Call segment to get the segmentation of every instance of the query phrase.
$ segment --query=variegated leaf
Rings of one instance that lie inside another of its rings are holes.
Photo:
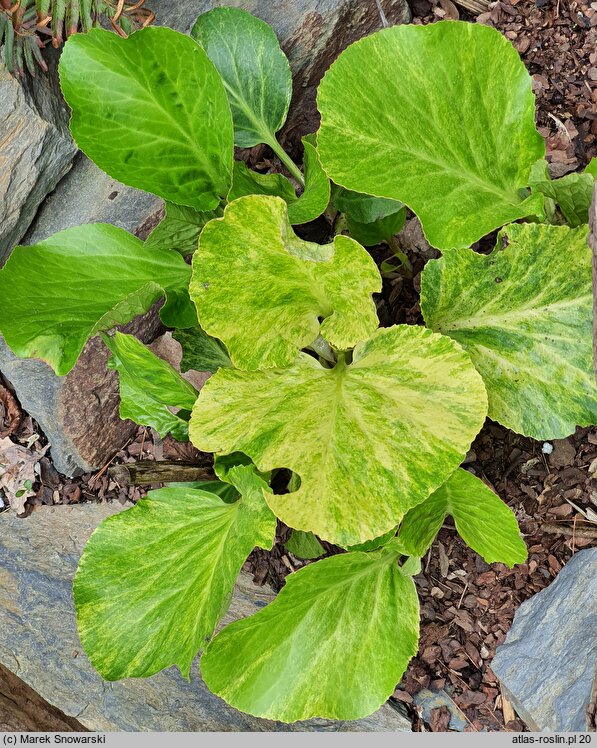
[[[223,219],[211,221],[203,230],[198,251],[194,254],[191,296],[196,304],[201,326],[208,334],[224,341],[235,367],[250,370],[288,365],[293,362],[299,350],[313,342],[320,332],[334,346],[344,349],[351,347],[375,330],[378,323],[372,293],[381,290],[381,279],[375,263],[363,247],[348,237],[336,236],[333,244],[319,245],[301,240],[294,234],[288,220],[286,203],[280,198],[254,195],[238,199],[226,207]]]
[[[528,195],[527,185],[532,165],[545,154],[545,145],[534,124],[535,102],[531,87],[531,78],[514,47],[495,29],[479,24],[445,21],[424,26],[401,25],[379,31],[349,46],[328,69],[320,85],[317,99],[322,121],[317,140],[322,165],[333,182],[355,191],[403,202],[418,215],[429,243],[441,249],[466,247],[494,229],[522,217],[543,214],[542,195]]]
[[[419,622],[419,605],[414,582],[396,564],[400,551],[390,545],[371,554],[356,552],[334,556],[312,564],[289,576],[284,587],[275,600],[256,614],[227,626],[214,639],[201,659],[201,673],[210,689],[236,708],[260,717],[290,722],[317,717],[350,720],[366,716],[378,709],[391,694],[417,649]]]
[[[276,523],[262,496],[267,486],[254,472],[253,467],[232,468],[228,478],[242,496],[235,503],[227,503],[213,493],[185,488],[165,488],[151,492],[131,509],[108,518],[93,533],[80,560],[74,584],[74,595],[80,639],[87,656],[105,680],[150,676],[171,665],[177,665],[184,676],[188,678],[192,661],[213,631],[227,607],[235,580],[246,558],[255,545],[270,550],[273,544]]]
[[[288,494],[267,496],[271,509],[289,526],[314,533],[344,547],[376,538],[396,526],[406,511],[438,488],[457,467],[486,418],[486,395],[482,381],[467,356],[453,341],[416,326],[398,326],[377,331],[369,340],[356,346],[350,366],[341,358],[335,368],[325,368],[309,355],[302,353],[291,368],[255,372],[221,369],[203,387],[191,416],[190,435],[195,446],[204,451],[219,453],[238,451],[250,456],[261,472],[284,467],[298,474],[301,487]]]
[[[506,249],[497,248],[488,257],[468,250],[453,251],[428,263],[422,275],[421,306],[426,323],[434,330],[451,336],[466,349],[485,382],[489,398],[489,416],[510,429],[537,439],[562,438],[574,432],[575,426],[597,424],[597,393],[592,362],[592,314],[591,255],[587,242],[587,226],[573,229],[563,226],[526,224],[510,226],[502,232],[509,245]]]

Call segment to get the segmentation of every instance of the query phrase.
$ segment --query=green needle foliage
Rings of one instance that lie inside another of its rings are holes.
[[[418,601],[412,578],[448,515],[462,538],[488,562],[523,563],[527,552],[512,511],[479,479],[459,467],[487,415],[515,431],[540,439],[563,438],[580,425],[597,424],[597,395],[591,357],[591,260],[587,242],[588,197],[597,171],[593,162],[584,173],[550,181],[535,120],[530,78],[513,47],[492,28],[457,22],[389,28],[352,45],[335,61],[319,87],[321,129],[305,139],[302,171],[275,139],[287,116],[292,86],[289,66],[270,27],[243,10],[222,7],[200,16],[190,38],[165,28],[142,29],[126,39],[99,28],[68,40],[61,62],[61,80],[77,145],[113,178],[163,197],[166,216],[144,243],[116,226],[90,225],[69,229],[31,247],[17,247],[0,273],[0,331],[17,356],[43,358],[61,376],[73,367],[88,338],[102,332],[120,379],[122,415],[214,454],[214,480],[153,491],[133,508],[105,521],[92,536],[80,562],[74,589],[81,641],[91,661],[106,680],[146,676],[175,663],[186,677],[199,652],[203,677],[212,691],[246,713],[289,722],[316,717],[356,719],[372,713],[388,698],[418,647]],[[430,243],[446,252],[421,273],[421,306],[426,326],[400,325],[380,329],[374,297],[383,287],[379,270],[364,246],[386,241],[400,258],[396,237],[408,208],[418,216]],[[292,529],[287,550],[314,562],[289,577],[279,597],[258,613],[214,633],[228,605],[236,576],[253,547],[272,549],[278,517]],[[212,372],[201,392],[136,339],[113,330],[159,302],[162,319],[184,348],[182,368]],[[234,146],[270,145],[289,174],[259,174],[233,158]],[[301,239],[292,227],[324,215],[349,231],[322,245]],[[469,245],[500,228],[494,252],[482,256]]]
[[[34,77],[36,73],[36,65],[46,72],[48,68],[41,51],[50,42],[57,48],[65,38],[80,31],[87,31],[101,24],[102,20],[109,21],[114,29],[123,36],[152,22],[154,15],[144,4],[145,0],[127,0],[123,3],[113,0],[0,0],[0,46],[3,50],[5,63],[9,71],[22,76],[26,70]]]

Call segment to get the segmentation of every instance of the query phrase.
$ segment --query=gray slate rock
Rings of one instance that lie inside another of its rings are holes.
[[[414,695],[414,703],[421,711],[421,717],[425,722],[430,723],[432,716],[432,711],[437,708],[446,707],[450,713],[449,729],[455,731],[463,732],[469,724],[464,714],[444,689],[434,690],[423,688]]]
[[[577,552],[564,567],[550,586],[523,603],[516,613],[513,624],[503,645],[498,648],[491,667],[500,681],[505,694],[530,729],[536,731],[574,732],[587,730],[586,712],[597,670],[597,547]]]
[[[57,188],[45,201],[41,207],[35,221],[25,236],[23,243],[28,245],[37,243],[62,230],[83,224],[96,223],[111,223],[144,238],[157,223],[162,213],[163,203],[161,199],[153,195],[124,185],[108,176],[83,154],[79,153],[73,163],[72,169],[60,183]]]
[[[8,511],[0,516],[0,663],[17,675],[51,704],[89,729],[101,731],[301,731],[411,731],[410,722],[388,703],[369,718],[349,723],[318,720],[288,725],[259,719],[240,713],[209,692],[194,665],[190,684],[182,679],[177,669],[172,668],[148,679],[104,683],[83,653],[77,636],[71,586],[77,563],[85,543],[101,520],[121,510],[121,506],[104,504],[84,504],[79,506],[42,507],[24,521]],[[255,587],[248,575],[241,573],[225,623],[252,614],[272,599],[271,589]]]
[[[0,266],[23,235],[33,219],[41,202],[70,168],[76,149],[70,137],[39,115],[34,103],[22,87],[0,63]]]
[[[156,14],[156,23],[188,33],[199,15],[215,7],[232,6],[246,9],[271,25],[289,59],[294,78],[294,96],[285,132],[303,135],[318,128],[318,120],[315,103],[316,87],[328,67],[349,44],[381,28],[382,24],[375,0],[179,0],[175,4],[168,0],[151,0],[148,4]],[[410,21],[411,15],[407,0],[381,0],[382,9],[391,25]]]

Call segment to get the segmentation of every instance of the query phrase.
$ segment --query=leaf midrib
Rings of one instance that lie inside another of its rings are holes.
[[[482,314],[476,313],[474,316],[463,318],[459,320],[452,320],[444,325],[440,324],[436,325],[438,330],[445,329],[448,333],[456,330],[465,330],[468,328],[489,327],[508,328],[504,321],[508,320],[527,319],[532,316],[539,316],[552,310],[563,309],[570,306],[574,307],[579,306],[593,298],[589,294],[561,301],[549,303],[538,308],[533,308],[528,306],[504,312],[489,314],[491,313]]]

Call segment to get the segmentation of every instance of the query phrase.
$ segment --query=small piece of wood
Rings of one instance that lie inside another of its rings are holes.
[[[109,477],[118,483],[134,485],[143,485],[153,483],[188,482],[215,480],[212,469],[198,464],[179,461],[141,461],[137,462],[111,466],[108,470]]]
[[[597,539],[597,529],[578,527],[574,529],[566,525],[559,526],[547,524],[542,524],[540,529],[544,532],[551,534],[568,536],[586,539]]]
[[[502,691],[501,693],[502,701],[502,711],[504,719],[504,724],[506,725],[510,722],[516,720],[516,714],[511,703]]]
[[[479,15],[488,11],[490,3],[489,0],[453,0],[456,4],[464,8],[474,14]]]
[[[0,664],[0,732],[25,731],[39,732],[43,731],[60,732],[87,732],[86,728],[74,718],[66,715],[55,707],[51,705],[17,676]]]

